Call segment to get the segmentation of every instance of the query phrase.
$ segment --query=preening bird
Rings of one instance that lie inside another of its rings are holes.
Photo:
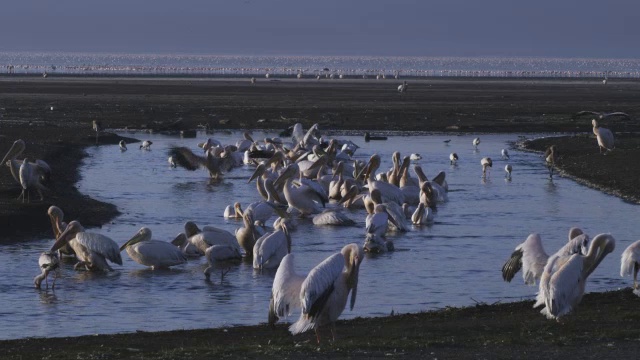
[[[51,249],[52,253],[68,243],[74,250],[79,261],[75,266],[75,270],[83,267],[88,270],[97,271],[113,271],[107,260],[117,264],[122,265],[122,260],[119,247],[112,239],[100,234],[85,232],[83,227],[76,221],[71,221],[67,226],[65,230],[58,238]]]
[[[168,242],[156,240],[152,240],[152,231],[148,228],[142,227],[134,236],[120,247],[119,251],[125,250],[132,260],[142,265],[151,267],[152,269],[165,268],[186,263],[187,258],[179,248]]]
[[[273,283],[269,309],[268,321],[269,325],[273,327],[280,318],[285,318],[292,314],[292,312],[300,307],[300,291],[307,274],[301,275],[295,272],[294,265],[294,254],[287,254],[282,260],[276,272]]]
[[[608,129],[600,127],[595,119],[592,120],[593,132],[597,138],[597,142],[599,146],[600,152],[601,153],[605,154],[609,151],[614,150],[614,137],[612,132]]]
[[[359,268],[364,256],[363,250],[356,244],[352,243],[342,248],[341,252],[332,255],[312,269],[301,285],[299,296],[302,311],[299,319],[289,327],[290,332],[295,335],[311,329],[315,330],[317,341],[320,342],[320,328],[327,325],[331,325],[331,331],[334,341],[336,336],[335,327],[335,322],[344,310],[350,293],[350,309],[352,310],[356,302]]]
[[[510,282],[518,271],[523,270],[523,278],[526,285],[535,285],[540,278],[550,256],[545,252],[540,235],[536,233],[531,233],[525,241],[517,246],[511,256],[505,263],[502,268],[502,274],[504,281]],[[569,231],[568,242],[551,256],[568,256],[577,253],[586,255],[589,239],[588,235],[584,234],[581,229],[573,227]]]
[[[281,228],[271,233],[267,233],[258,239],[255,244],[253,250],[253,265],[254,269],[276,269],[286,254],[290,253],[291,249],[291,237],[285,225],[281,227]]]
[[[587,255],[575,254],[568,256],[552,256],[547,262],[540,280],[539,290],[534,308],[542,305],[546,306],[540,312],[550,319],[557,319],[570,313],[580,302],[584,293],[587,278],[596,268],[606,255],[615,249],[615,239],[609,234],[600,234],[593,238]]]
[[[621,256],[621,267],[620,274],[622,277],[633,274],[633,289],[634,294],[640,296],[640,288],[638,284],[637,278],[638,272],[640,268],[640,239],[627,247],[623,252]]]
[[[143,141],[139,148],[142,149],[147,150],[151,150],[150,147],[153,143],[152,141],[146,140],[144,141]]]

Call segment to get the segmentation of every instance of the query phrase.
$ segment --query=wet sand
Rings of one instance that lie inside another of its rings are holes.
[[[493,132],[568,132],[580,135],[529,142],[527,147],[540,151],[553,142],[563,151],[559,165],[566,174],[636,202],[640,199],[640,139],[632,133],[640,132],[636,114],[640,114],[640,81],[628,80],[612,81],[605,86],[599,80],[549,79],[432,79],[410,82],[406,94],[398,94],[396,80],[260,80],[252,86],[247,79],[153,79],[0,77],[0,154],[4,155],[15,139],[22,138],[28,144],[23,157],[44,159],[54,170],[43,201],[24,205],[16,200],[21,190],[5,167],[0,173],[0,242],[22,241],[51,235],[46,210],[52,203],[64,209],[70,219],[77,219],[89,227],[102,225],[119,214],[115,206],[90,199],[76,191],[77,170],[85,155],[84,147],[96,145],[91,120],[100,120],[105,128],[168,131],[203,129],[214,133],[223,129],[256,128],[284,129],[299,121],[306,127],[319,122],[321,130],[375,130],[482,133]],[[43,358],[42,348],[52,349],[51,358],[101,357],[107,358],[207,358],[215,354],[239,357],[357,356],[362,357],[393,355],[469,358],[486,357],[560,357],[579,351],[579,358],[633,354],[639,333],[621,331],[616,322],[608,321],[609,310],[632,307],[639,300],[627,291],[586,296],[576,315],[566,322],[577,326],[564,326],[546,320],[526,302],[378,319],[359,319],[339,324],[340,341],[317,349],[310,334],[291,338],[282,327],[273,332],[264,326],[205,331],[71,338],[63,341],[40,339],[0,342],[1,358]],[[607,118],[600,125],[612,129],[617,137],[617,149],[605,156],[599,155],[595,139],[591,134],[591,116],[571,117],[580,110],[625,111],[632,119]],[[102,134],[98,144],[118,143],[119,136]],[[448,334],[440,331],[450,327],[457,329]]]

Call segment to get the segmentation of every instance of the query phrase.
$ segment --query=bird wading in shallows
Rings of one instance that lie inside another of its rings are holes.
[[[614,149],[614,137],[612,132],[608,129],[600,127],[596,119],[592,119],[593,133],[597,136],[597,141],[600,151],[600,153],[605,154],[610,151]]]
[[[555,145],[552,145],[548,147],[543,156],[544,158],[549,171],[549,176],[551,180],[553,177],[553,172],[554,168],[559,156],[559,153]]]

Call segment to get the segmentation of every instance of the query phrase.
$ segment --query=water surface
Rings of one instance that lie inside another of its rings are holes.
[[[562,178],[550,181],[541,155],[510,149],[513,181],[505,181],[500,150],[519,138],[512,135],[482,135],[477,152],[471,144],[473,136],[392,136],[386,141],[363,142],[361,137],[346,137],[361,145],[355,157],[366,160],[373,152],[381,155],[385,171],[391,166],[391,153],[398,149],[404,156],[416,151],[424,157],[420,162],[429,177],[445,169],[450,189],[449,202],[439,206],[435,224],[391,236],[398,251],[378,256],[367,256],[361,266],[358,300],[353,311],[345,310],[341,318],[387,315],[392,311],[403,313],[457,306],[532,299],[538,288],[523,285],[520,273],[511,284],[502,281],[500,269],[515,247],[532,232],[540,232],[546,251],[553,252],[566,242],[568,228],[578,225],[593,237],[598,233],[611,232],[617,240],[616,250],[605,259],[588,281],[587,291],[606,291],[628,286],[632,280],[619,278],[619,260],[622,249],[639,238],[636,230],[638,207]],[[38,241],[0,246],[0,261],[4,264],[5,274],[0,279],[0,301],[4,304],[0,317],[0,339],[40,336],[62,336],[125,332],[201,328],[266,322],[273,273],[258,273],[248,263],[233,267],[222,283],[216,275],[211,283],[204,282],[205,259],[197,259],[168,271],[151,271],[136,263],[123,253],[124,264],[108,275],[74,271],[69,263],[64,265],[55,291],[38,291],[33,288],[33,278],[38,272],[37,264],[38,254],[52,246],[53,238]],[[204,169],[192,172],[168,167],[166,151],[170,145],[184,145],[196,150],[196,144],[207,136],[201,133],[197,139],[182,139],[158,135],[134,134],[136,138],[153,140],[152,151],[141,151],[132,143],[127,152],[120,152],[117,146],[103,146],[88,149],[78,189],[87,195],[117,205],[122,215],[100,229],[89,230],[107,235],[121,245],[143,226],[151,227],[155,239],[169,240],[182,230],[185,221],[192,220],[201,225],[214,225],[232,232],[242,223],[222,218],[223,209],[237,200],[246,205],[259,199],[254,184],[246,184],[253,168],[245,167],[234,169],[221,183],[211,184]],[[365,211],[351,211],[348,215],[358,223],[358,227],[340,228],[315,227],[310,220],[302,220],[292,236],[298,271],[305,272],[349,242],[363,242]],[[482,181],[480,159],[485,156],[493,157],[494,164],[490,177]],[[240,133],[212,135],[224,143],[233,143],[241,137]],[[456,167],[449,166],[448,153],[456,151],[461,159]],[[256,139],[275,135],[255,132]]]

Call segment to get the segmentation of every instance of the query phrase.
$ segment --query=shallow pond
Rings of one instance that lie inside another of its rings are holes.
[[[608,256],[588,280],[587,291],[613,290],[629,285],[632,280],[619,278],[619,261],[622,250],[640,237],[637,231],[638,207],[560,177],[550,181],[541,155],[510,149],[513,179],[506,182],[500,150],[519,138],[516,134],[483,136],[477,151],[472,145],[472,136],[431,135],[427,136],[392,136],[386,141],[363,142],[361,137],[338,136],[350,139],[360,145],[355,157],[366,161],[373,152],[381,155],[385,171],[391,166],[391,153],[398,149],[404,156],[416,151],[424,158],[419,161],[430,178],[442,169],[446,171],[450,190],[448,203],[440,205],[433,225],[390,236],[395,242],[397,252],[366,257],[361,266],[358,300],[353,311],[345,310],[341,318],[376,316],[458,306],[532,299],[538,288],[524,285],[519,273],[511,284],[502,281],[500,268],[516,246],[532,232],[540,232],[547,252],[553,252],[566,242],[568,228],[578,225],[593,237],[598,233],[611,232],[617,240],[616,250]],[[54,239],[43,240],[0,246],[0,262],[4,264],[4,276],[0,277],[0,296],[3,306],[0,317],[0,339],[40,336],[60,336],[215,327],[266,322],[273,273],[259,273],[246,263],[233,267],[222,282],[214,275],[210,284],[204,280],[205,259],[197,259],[168,271],[151,271],[136,263],[123,253],[124,264],[108,275],[74,271],[71,264],[64,264],[55,291],[33,289],[33,278],[38,272],[37,261],[39,253],[49,248]],[[166,153],[169,145],[183,145],[194,149],[207,135],[199,134],[196,140],[138,133],[132,136],[153,141],[152,151],[140,151],[137,144],[131,144],[128,151],[120,152],[117,146],[105,146],[88,149],[90,156],[85,160],[78,188],[87,195],[117,205],[122,215],[100,229],[89,230],[107,235],[121,245],[143,226],[151,227],[155,239],[168,241],[182,231],[185,220],[192,220],[201,225],[214,225],[233,232],[242,223],[222,218],[223,208],[239,200],[244,206],[259,199],[254,183],[246,183],[254,168],[236,168],[219,183],[210,184],[206,170],[190,171],[169,168]],[[292,235],[297,270],[304,273],[349,242],[363,242],[365,212],[359,209],[348,214],[359,226],[346,228],[316,227],[308,220],[301,221]],[[484,182],[481,176],[480,159],[485,156],[494,158],[492,173]],[[233,143],[241,137],[240,133],[214,134],[222,143]],[[449,152],[457,152],[460,158],[457,166],[449,166]],[[275,135],[255,132],[256,139]]]

